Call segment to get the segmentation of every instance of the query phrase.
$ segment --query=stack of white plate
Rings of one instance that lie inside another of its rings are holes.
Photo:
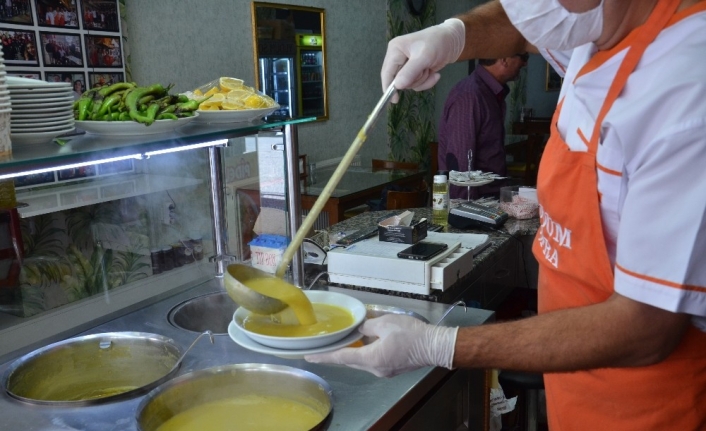
[[[2,52],[0,49],[0,156],[5,156],[11,154],[12,147],[11,146],[10,133],[9,126],[10,128],[11,105],[10,94],[7,88],[6,78],[7,73],[5,67]]]
[[[74,119],[72,106],[74,101],[73,90],[70,83],[49,83],[37,80],[10,76],[6,79],[11,101],[11,137],[14,148],[20,145],[41,144],[50,142],[56,137],[74,130]]]

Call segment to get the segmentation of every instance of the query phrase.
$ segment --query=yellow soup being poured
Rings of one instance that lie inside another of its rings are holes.
[[[293,316],[290,317],[289,309],[273,315],[267,315],[251,314],[243,320],[243,326],[246,330],[263,335],[285,337],[304,337],[328,334],[350,327],[354,323],[354,318],[350,311],[338,306],[328,304],[316,303],[312,303],[313,309],[316,319],[315,323],[310,325],[300,325]],[[296,310],[292,310],[296,315]]]
[[[324,419],[324,414],[305,404],[281,397],[257,395],[244,395],[203,404],[187,410],[172,417],[160,426],[156,431],[208,431],[237,430],[260,431],[304,431],[312,429]]]
[[[263,295],[277,299],[288,305],[292,310],[301,325],[311,325],[315,324],[317,320],[311,303],[302,290],[276,277],[266,277],[248,280],[247,287]]]

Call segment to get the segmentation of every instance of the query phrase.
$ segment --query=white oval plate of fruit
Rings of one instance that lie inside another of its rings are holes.
[[[191,99],[205,99],[199,106],[198,112],[200,116],[194,121],[198,123],[223,124],[228,123],[251,122],[270,114],[280,107],[272,98],[250,87],[244,85],[242,80],[230,77],[222,77],[202,86],[191,92],[184,93]]]

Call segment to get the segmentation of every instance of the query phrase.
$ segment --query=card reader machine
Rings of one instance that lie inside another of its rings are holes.
[[[471,202],[463,202],[456,207],[449,210],[448,223],[452,226],[459,229],[480,228],[488,227],[495,228],[501,227],[509,217],[507,213],[497,208],[489,207]]]

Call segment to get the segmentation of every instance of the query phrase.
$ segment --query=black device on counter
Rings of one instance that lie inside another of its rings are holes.
[[[459,229],[480,228],[487,228],[485,227],[500,228],[509,217],[507,213],[497,208],[489,207],[471,202],[464,202],[449,210],[448,223],[452,226]]]
[[[369,226],[371,227],[362,228],[355,231],[339,239],[336,243],[338,245],[347,246],[362,240],[373,236],[378,233],[378,226]]]
[[[402,258],[416,260],[427,260],[436,255],[442,252],[448,248],[448,244],[444,243],[430,242],[421,241],[397,253],[397,257]]]

